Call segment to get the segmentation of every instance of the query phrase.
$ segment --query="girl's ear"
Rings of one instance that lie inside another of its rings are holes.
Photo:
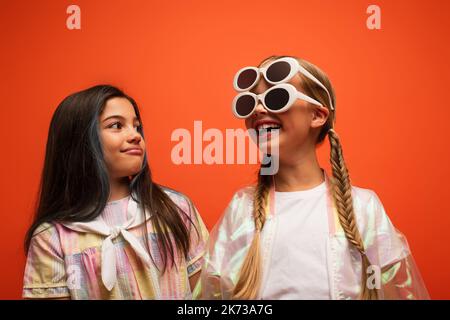
[[[323,126],[326,122],[329,116],[330,112],[328,108],[324,107],[314,106],[312,111],[312,115],[311,128],[315,128]]]

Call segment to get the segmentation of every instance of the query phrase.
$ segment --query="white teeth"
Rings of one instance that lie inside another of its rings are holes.
[[[281,127],[280,125],[274,124],[268,124],[270,123],[266,124],[259,125],[255,128],[258,130],[267,129],[265,130],[270,129],[280,129]]]

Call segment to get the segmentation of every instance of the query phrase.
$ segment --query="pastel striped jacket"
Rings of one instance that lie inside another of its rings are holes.
[[[101,271],[102,247],[105,236],[94,233],[84,233],[75,231],[59,223],[43,224],[36,231],[30,245],[24,275],[23,298],[50,298],[93,299],[192,299],[192,291],[189,284],[189,277],[201,269],[208,232],[197,210],[190,200],[182,194],[164,187],[164,190],[179,208],[187,213],[194,223],[195,227],[190,226],[191,248],[187,258],[175,256],[177,263],[176,267],[167,269],[165,273],[161,275],[162,265],[158,248],[156,235],[150,219],[146,220],[149,239],[150,252],[155,264],[148,266],[141,261],[134,250],[120,234],[113,239],[113,248],[115,255],[117,280],[111,291],[107,290],[102,281]],[[127,209],[133,200],[130,196],[123,199],[108,203],[100,218],[110,226],[120,225],[128,219],[130,214],[141,214],[137,208],[134,213]],[[128,230],[145,247],[144,229],[143,224]]]

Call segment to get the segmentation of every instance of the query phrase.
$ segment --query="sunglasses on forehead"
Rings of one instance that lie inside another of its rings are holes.
[[[299,63],[296,59],[289,57],[273,60],[266,66],[260,68],[252,67],[246,67],[239,70],[234,78],[234,89],[239,92],[249,91],[258,83],[261,74],[268,83],[272,85],[284,84],[290,80],[298,73],[300,73],[317,84],[327,93],[331,110],[334,110],[330,94],[325,86],[303,67]],[[277,87],[278,90],[271,91],[272,87],[260,96],[264,106],[271,112],[284,112],[291,106],[296,99],[301,99],[322,106],[319,102],[298,91],[291,84],[291,87]],[[240,118],[246,118],[253,112],[252,106],[252,97],[256,104],[253,107],[256,108],[257,102],[254,97],[255,95],[248,92],[245,94],[238,94],[233,101],[233,113]],[[291,89],[294,88],[295,92]]]

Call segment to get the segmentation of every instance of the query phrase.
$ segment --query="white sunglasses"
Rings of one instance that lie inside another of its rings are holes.
[[[327,92],[328,97],[331,110],[334,110],[331,97],[326,87],[309,72],[304,67],[303,68],[295,58],[287,57],[277,59],[269,63],[267,66],[259,68],[253,67],[244,67],[237,72],[234,78],[234,87],[237,92],[250,91],[258,82],[260,78],[260,74],[262,74],[268,83],[274,85],[287,82],[299,72],[314,82]]]
[[[251,92],[242,92],[235,96],[232,103],[232,112],[237,118],[244,119],[252,115],[256,109],[259,100],[261,102],[265,109],[273,113],[279,113],[287,111],[295,102],[298,98],[318,106],[323,107],[321,103],[299,91],[291,84],[287,83],[281,83],[270,88],[263,93],[258,95]]]

